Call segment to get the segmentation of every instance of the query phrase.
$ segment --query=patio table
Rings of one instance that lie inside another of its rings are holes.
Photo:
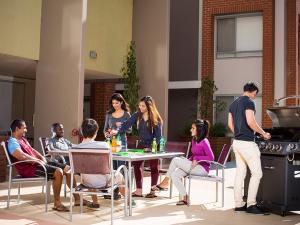
[[[128,170],[129,190],[129,216],[132,216],[132,179],[131,175],[132,175],[131,171],[132,167],[132,162],[137,161],[151,160],[156,159],[171,158],[184,155],[184,153],[180,152],[171,152],[145,153],[143,149],[127,149],[127,151],[116,152],[112,153],[112,156],[113,160],[117,160],[124,161],[128,162]],[[62,155],[66,156],[68,155],[68,151],[56,150],[51,150],[53,151],[49,151],[49,155],[53,156],[58,155]]]

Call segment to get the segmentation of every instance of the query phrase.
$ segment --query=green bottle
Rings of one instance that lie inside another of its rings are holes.
[[[163,137],[161,137],[160,142],[159,148],[159,152],[164,152],[165,150],[165,141]]]
[[[153,138],[152,147],[152,153],[155,153],[153,154],[157,153],[157,145],[156,138]]]

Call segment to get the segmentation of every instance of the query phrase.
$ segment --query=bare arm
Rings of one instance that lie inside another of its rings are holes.
[[[254,112],[255,111],[247,109],[249,110],[246,110],[246,118],[248,126],[254,131],[262,135],[265,139],[269,139],[271,138],[270,134],[264,131],[257,123],[254,115]]]
[[[43,160],[41,161],[47,162],[44,156],[41,155],[37,150],[33,149],[34,152],[38,159]]]
[[[12,153],[13,157],[14,157],[19,160],[21,161],[28,160],[32,160],[39,161],[39,159],[37,158],[35,158],[23,152],[21,149],[18,148]]]
[[[231,113],[229,113],[228,116],[228,126],[232,132],[233,134],[234,132],[234,127],[233,118]]]

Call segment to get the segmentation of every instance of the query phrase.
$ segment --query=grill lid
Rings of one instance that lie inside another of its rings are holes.
[[[276,107],[268,108],[267,111],[268,116],[270,117],[272,121],[273,127],[300,127],[300,106],[286,106],[282,107]]]

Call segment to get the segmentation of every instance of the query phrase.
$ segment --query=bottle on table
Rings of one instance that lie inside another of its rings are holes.
[[[157,145],[156,138],[153,138],[152,147],[151,145],[152,149],[152,153],[157,153]]]
[[[116,150],[117,146],[117,141],[115,136],[113,136],[111,142],[111,148],[112,152],[116,152],[117,148]]]
[[[116,152],[117,152],[121,151],[122,145],[121,136],[118,134],[116,138]]]
[[[159,152],[164,152],[165,150],[165,141],[163,137],[161,137],[159,147]]]

